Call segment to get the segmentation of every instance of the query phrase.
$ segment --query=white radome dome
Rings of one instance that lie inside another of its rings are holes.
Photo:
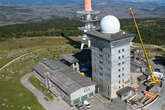
[[[114,16],[110,15],[107,16],[104,17],[104,19],[103,17],[100,23],[101,32],[103,33],[112,34],[119,32],[120,32],[120,23],[119,19]]]

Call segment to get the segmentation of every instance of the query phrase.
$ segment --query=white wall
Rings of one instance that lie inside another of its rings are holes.
[[[92,92],[93,92],[94,95],[95,91],[95,85],[90,85],[92,86],[85,87],[80,89],[76,91],[70,95],[72,101],[73,100],[74,100],[81,97],[85,95],[87,95]]]

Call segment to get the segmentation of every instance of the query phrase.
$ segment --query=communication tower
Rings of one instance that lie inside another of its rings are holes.
[[[97,26],[94,26],[94,22],[98,21],[98,17],[96,16],[101,12],[92,10],[91,4],[91,0],[84,0],[84,10],[80,11],[77,11],[77,13],[80,17],[80,20],[84,22],[85,22],[85,26],[81,27],[78,28],[78,29],[83,31],[84,32],[82,36],[81,34],[82,41],[81,45],[81,49],[83,49],[85,44],[85,41],[88,40],[88,46],[90,49],[91,43],[91,42],[86,33],[89,31],[94,30],[98,29],[97,28]]]

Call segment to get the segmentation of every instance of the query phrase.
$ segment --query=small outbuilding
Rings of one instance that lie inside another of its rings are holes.
[[[125,100],[134,94],[134,89],[128,86],[124,88],[123,88],[118,91],[117,90],[117,95],[122,99],[120,100]]]

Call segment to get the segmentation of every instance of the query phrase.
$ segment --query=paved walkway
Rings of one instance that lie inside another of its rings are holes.
[[[37,98],[39,102],[45,109],[46,110],[74,110],[76,109],[72,107],[72,108],[66,103],[61,99],[57,99],[56,97],[53,101],[47,101],[43,98],[46,97],[41,93],[43,92],[41,92],[37,89],[30,83],[29,82],[28,80],[31,75],[32,77],[32,73],[29,73],[27,74],[21,78],[21,82],[25,88],[26,88],[32,92]]]

